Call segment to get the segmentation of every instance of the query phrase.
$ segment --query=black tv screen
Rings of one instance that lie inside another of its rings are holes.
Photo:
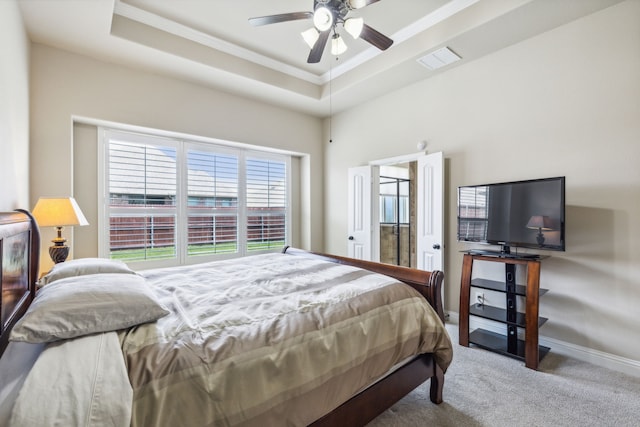
[[[501,252],[509,253],[509,247],[517,247],[561,251],[565,251],[565,177],[556,177],[523,181],[464,186],[458,187],[458,241],[483,243],[501,246]]]

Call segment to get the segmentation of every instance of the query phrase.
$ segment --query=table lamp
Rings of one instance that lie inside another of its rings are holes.
[[[528,228],[534,229],[538,229],[538,233],[536,237],[537,243],[541,246],[544,244],[545,238],[541,230],[552,230],[550,218],[547,216],[535,215],[531,217],[526,226]]]
[[[37,222],[40,227],[56,227],[58,236],[51,241],[55,244],[49,247],[49,253],[52,260],[56,263],[63,262],[68,258],[69,246],[65,245],[66,240],[62,236],[62,230],[64,226],[84,226],[89,224],[74,198],[70,197],[64,198],[42,198],[41,196],[36,204],[32,213]]]

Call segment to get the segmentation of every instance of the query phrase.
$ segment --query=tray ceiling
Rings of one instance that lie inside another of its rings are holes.
[[[320,116],[340,111],[442,72],[621,1],[619,0],[383,0],[351,12],[350,16],[362,16],[366,23],[394,40],[393,46],[384,52],[342,33],[349,49],[337,58],[326,49],[319,64],[307,64],[308,49],[299,33],[312,26],[310,21],[296,21],[253,27],[247,22],[250,17],[311,10],[314,0],[96,0],[88,1],[66,0],[18,0],[30,40],[106,61],[148,70]],[[436,70],[425,68],[417,60],[445,45],[463,59]]]

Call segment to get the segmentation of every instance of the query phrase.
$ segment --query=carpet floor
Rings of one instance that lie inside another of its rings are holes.
[[[423,384],[391,408],[370,423],[367,427],[390,427],[433,426],[477,427],[526,426],[530,427],[557,426],[627,426],[640,427],[640,377],[631,376],[553,353],[553,348],[542,361],[537,371],[526,368],[524,362],[497,354],[475,347],[462,347],[457,344],[457,326],[448,324],[447,328],[454,343],[454,359],[445,377],[443,403],[437,406],[429,401],[429,381]]]

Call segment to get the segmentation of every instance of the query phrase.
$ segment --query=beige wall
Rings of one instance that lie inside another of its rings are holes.
[[[321,250],[323,246],[322,196],[323,192],[322,168],[323,162],[320,119],[296,112],[279,108],[189,83],[103,62],[35,43],[32,47],[31,90],[31,136],[32,142],[31,207],[39,196],[89,195],[97,191],[95,180],[97,165],[90,147],[74,147],[73,138],[74,129],[81,134],[80,140],[95,143],[90,130],[77,125],[78,117],[89,118],[273,148],[308,154],[300,163],[300,186],[306,205],[299,207],[303,214],[297,220],[300,230],[298,243],[305,248]],[[79,251],[81,255],[88,256],[95,247],[95,238],[97,231],[96,206],[82,206],[84,200],[78,199],[92,225],[75,230],[81,242],[90,242]],[[43,244],[42,266],[45,270],[51,263]],[[53,237],[53,230],[43,230],[43,241]]]
[[[369,161],[414,153],[418,142],[427,139],[429,152],[443,151],[446,159],[446,309],[457,313],[462,256],[459,252],[469,247],[456,241],[456,188],[461,185],[566,175],[567,229],[567,251],[548,253],[553,256],[543,262],[541,285],[551,291],[541,299],[541,314],[550,320],[541,330],[542,336],[639,361],[640,285],[640,88],[640,2],[631,0],[502,50],[333,117],[331,128],[333,143],[325,145],[325,250],[346,255],[346,184],[348,167],[364,165]]]
[[[21,16],[16,1],[0,1],[0,51],[2,56],[0,62],[0,211],[8,211],[18,208],[29,208],[29,42]]]

